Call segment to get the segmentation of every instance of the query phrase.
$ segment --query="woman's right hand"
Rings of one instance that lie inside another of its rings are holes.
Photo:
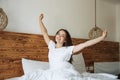
[[[42,20],[44,16],[43,14],[40,14],[39,19]]]
[[[105,39],[107,36],[107,31],[105,29],[102,34],[103,39]]]

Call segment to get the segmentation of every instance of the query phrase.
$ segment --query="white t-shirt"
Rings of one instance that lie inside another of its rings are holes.
[[[50,68],[53,69],[63,68],[67,68],[71,66],[72,66],[68,61],[70,60],[72,53],[72,51],[74,46],[64,47],[59,48],[55,48],[55,43],[51,40],[48,45],[49,51],[49,56],[48,54],[49,58]],[[68,65],[69,65],[69,66],[68,67]]]

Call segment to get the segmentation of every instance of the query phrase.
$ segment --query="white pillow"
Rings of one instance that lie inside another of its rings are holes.
[[[85,62],[83,57],[82,53],[78,53],[80,54],[73,55],[72,59],[73,57],[73,62],[72,63],[77,71],[80,73],[86,72]]]
[[[49,68],[49,63],[47,62],[41,61],[31,60],[23,58],[22,59],[22,65],[24,73],[25,74],[36,71],[36,70],[40,69],[45,70]]]
[[[116,75],[120,73],[120,69],[119,65],[120,67],[120,62],[95,62],[94,65],[94,72],[97,73],[107,73]]]

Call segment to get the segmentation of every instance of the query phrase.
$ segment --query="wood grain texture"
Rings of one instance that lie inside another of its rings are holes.
[[[47,46],[44,41],[42,35],[35,34],[19,33],[14,32],[10,32],[2,31],[4,32],[0,32],[0,80],[4,80],[5,78],[9,78],[23,75],[23,71],[21,62],[21,58],[25,58],[30,59],[44,61],[48,61],[48,50]],[[119,43],[117,42],[103,41],[93,46],[86,48],[82,51],[85,61],[86,66],[93,66],[93,63],[96,62],[108,62],[119,61]],[[83,39],[73,38],[72,39],[74,45],[80,43],[87,41],[87,39]],[[49,36],[53,39],[55,38],[53,36]]]

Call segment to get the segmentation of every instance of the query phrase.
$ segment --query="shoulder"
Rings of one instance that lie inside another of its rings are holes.
[[[74,48],[74,46],[69,46],[65,48],[69,50]]]
[[[55,48],[55,42],[52,40],[50,40],[48,44],[48,48],[51,49],[51,48]]]
[[[66,47],[68,53],[72,54],[73,52],[73,50],[74,46],[68,46],[70,47]]]

